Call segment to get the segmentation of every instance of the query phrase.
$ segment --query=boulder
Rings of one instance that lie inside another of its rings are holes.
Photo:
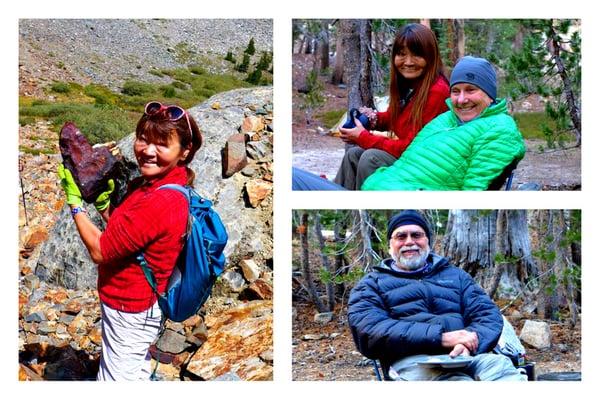
[[[252,301],[220,313],[208,316],[205,321],[208,328],[208,339],[198,350],[191,359],[187,367],[187,372],[205,380],[214,380],[224,375],[233,373],[243,380],[273,380],[273,367],[271,362],[266,362],[260,357],[273,349],[272,334],[273,317],[271,301]]]
[[[551,335],[550,326],[545,321],[540,321],[526,320],[519,337],[521,341],[528,345],[537,349],[547,349],[551,347]]]
[[[225,251],[228,265],[237,265],[242,259],[253,258],[259,265],[271,262],[273,256],[272,221],[272,191],[268,191],[263,199],[257,202],[261,206],[255,208],[247,204],[244,200],[246,183],[261,176],[246,176],[238,172],[228,178],[222,178],[222,152],[231,133],[239,130],[248,113],[252,114],[253,110],[261,108],[269,109],[272,102],[272,87],[240,89],[218,94],[197,106],[188,110],[190,114],[197,122],[203,134],[204,142],[190,166],[196,173],[195,188],[199,194],[213,201],[215,210],[219,213],[227,229],[229,238]],[[77,232],[67,207],[65,205],[47,241],[42,246],[35,273],[43,281],[55,283],[70,289],[96,287],[97,267],[92,262]],[[124,165],[129,166],[134,165],[133,145],[134,137],[133,133],[119,142],[118,146],[122,155]],[[95,224],[103,229],[103,222],[92,205],[87,209]],[[262,139],[270,143],[270,133],[261,135]],[[256,168],[256,174],[266,174],[261,168]],[[221,106],[216,109],[212,107],[216,101]],[[132,172],[130,176],[134,177],[137,172]],[[272,169],[266,172],[272,176]]]

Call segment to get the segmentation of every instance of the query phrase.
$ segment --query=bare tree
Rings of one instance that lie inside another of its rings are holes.
[[[321,20],[321,28],[317,36],[318,40],[317,52],[319,59],[319,70],[322,72],[329,68],[329,42],[330,38],[329,31],[329,20]]]
[[[337,23],[338,24],[336,36],[335,55],[335,61],[334,68],[331,81],[332,84],[338,85],[344,82],[344,49],[343,42],[344,38],[343,31],[343,24],[348,22],[345,20],[338,20]]]
[[[326,247],[324,238],[322,233],[322,229],[320,221],[320,214],[317,210],[314,215],[314,226],[316,235],[319,243],[322,263],[325,270],[327,271],[329,278],[326,283],[326,289],[328,304],[328,310],[333,311],[336,302],[335,299],[335,289],[333,279],[337,273],[333,269],[328,257],[326,253]]]
[[[301,239],[302,253],[302,270],[305,286],[313,302],[320,313],[326,312],[327,310],[320,299],[318,292],[314,284],[310,266],[309,254],[308,231],[308,225],[309,215],[307,211],[303,211],[301,217],[301,222],[298,228]]]

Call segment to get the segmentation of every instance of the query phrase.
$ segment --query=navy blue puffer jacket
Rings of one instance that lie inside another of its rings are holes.
[[[497,342],[503,328],[503,319],[497,306],[466,272],[450,264],[446,259],[432,253],[429,259],[433,264],[421,273],[402,273],[390,268],[391,259],[384,260],[381,265],[360,280],[350,294],[348,309],[348,318],[351,331],[358,350],[368,358],[379,359],[388,364],[406,356],[418,354],[440,354],[449,353],[451,349],[444,349],[441,345],[441,335],[445,332],[463,329],[477,333],[479,342],[477,354],[491,351]]]

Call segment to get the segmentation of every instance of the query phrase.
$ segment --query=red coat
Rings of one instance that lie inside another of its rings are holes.
[[[387,152],[398,159],[402,153],[412,141],[418,132],[410,121],[410,117],[413,107],[414,101],[409,101],[408,105],[402,110],[398,119],[392,125],[388,111],[377,113],[377,123],[376,130],[393,131],[397,137],[392,139],[378,135],[371,134],[369,131],[365,130],[361,132],[356,142],[360,147],[365,149],[376,148]],[[430,88],[428,97],[422,115],[423,126],[440,114],[448,110],[445,101],[449,96],[449,86],[446,80],[440,76]]]
[[[187,226],[188,214],[188,206],[185,197],[179,192],[172,190],[156,190],[162,185],[169,183],[184,185],[187,179],[185,167],[176,167],[165,176],[141,187],[130,193],[119,207],[113,210],[105,230],[100,237],[100,248],[104,262],[98,266],[98,290],[100,299],[111,308],[127,312],[140,312],[146,310],[156,301],[156,297],[148,283],[135,256],[142,251],[157,280],[159,293],[164,291],[178,256],[183,246],[183,238]]]

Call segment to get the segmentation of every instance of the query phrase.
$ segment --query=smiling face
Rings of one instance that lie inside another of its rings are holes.
[[[455,112],[462,122],[469,122],[477,117],[492,103],[492,99],[482,90],[477,86],[467,83],[457,83],[451,87],[451,101]]]
[[[397,266],[401,269],[409,271],[418,269],[424,266],[430,252],[429,241],[425,232],[419,225],[403,225],[393,231],[389,244],[389,251]]]
[[[180,161],[184,161],[189,152],[188,148],[183,151],[176,135],[171,135],[167,141],[163,142],[151,141],[144,135],[138,135],[134,143],[134,151],[142,176],[149,180],[161,177],[165,175],[176,166]]]
[[[427,61],[422,57],[414,54],[404,45],[394,57],[394,65],[396,69],[405,79],[410,80],[416,79],[422,76],[427,65]]]

